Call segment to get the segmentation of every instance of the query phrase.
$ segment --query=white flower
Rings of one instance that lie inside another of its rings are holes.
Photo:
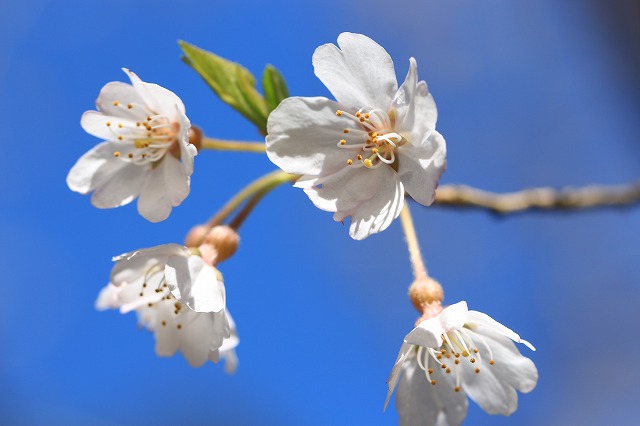
[[[111,274],[111,281],[101,292],[96,302],[97,309],[119,309],[122,314],[133,310],[137,312],[141,325],[154,332],[156,341],[156,352],[158,356],[173,356],[179,349],[193,367],[201,366],[208,358],[216,363],[221,356],[236,356],[232,352],[238,342],[235,326],[225,307],[225,290],[224,285],[216,270],[208,265],[198,256],[193,254],[185,247],[173,243],[123,254],[114,258],[116,262]]]
[[[450,426],[460,425],[467,414],[467,395],[489,414],[509,415],[517,409],[517,390],[524,393],[531,391],[537,385],[538,373],[533,362],[520,354],[513,342],[521,343],[534,350],[533,346],[509,329],[483,313],[469,310],[465,301],[447,307],[435,317],[423,321],[406,336],[388,381],[389,389],[385,408],[397,384],[396,405],[402,425],[427,425]]]
[[[72,168],[67,177],[67,184],[71,190],[84,194],[93,193],[91,201],[94,206],[100,208],[113,208],[127,204],[138,196],[138,212],[149,221],[158,222],[167,218],[173,207],[179,205],[189,193],[190,177],[193,171],[193,160],[197,152],[196,147],[189,143],[190,122],[186,116],[183,103],[174,93],[155,84],[143,82],[131,71],[123,69],[131,79],[132,85],[120,82],[111,82],[103,87],[96,102],[98,111],[88,111],[83,114],[81,124],[84,130],[97,137],[105,140],[83,155]]]
[[[339,50],[334,44],[326,44],[317,48],[313,56],[314,72],[336,98],[337,102],[321,97],[292,97],[284,100],[268,119],[267,155],[279,167],[289,173],[302,175],[295,185],[303,188],[313,203],[322,210],[334,212],[334,220],[341,221],[351,215],[350,235],[357,240],[386,229],[402,210],[405,190],[417,201],[425,205],[432,203],[439,178],[446,166],[446,150],[444,138],[435,130],[437,114],[436,106],[425,82],[417,80],[417,63],[412,57],[405,82],[398,89],[393,62],[387,52],[372,40],[361,34],[343,33],[338,37]]]

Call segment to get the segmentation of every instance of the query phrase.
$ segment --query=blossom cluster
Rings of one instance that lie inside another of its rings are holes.
[[[317,48],[312,59],[315,73],[336,100],[320,97],[286,97],[270,113],[266,122],[265,152],[271,161],[288,174],[318,208],[332,213],[338,223],[350,218],[349,235],[358,241],[385,230],[402,212],[406,194],[425,207],[433,203],[439,180],[446,167],[446,142],[436,129],[437,107],[425,81],[418,80],[417,61],[411,57],[405,81],[398,85],[393,61],[384,48],[362,34],[344,33],[338,37],[338,45],[326,44]],[[513,341],[535,349],[511,330],[481,312],[467,310],[466,301],[443,307],[441,290],[426,304],[417,303],[422,315],[415,328],[407,334],[389,378],[386,408],[394,389],[401,425],[460,425],[467,414],[467,395],[488,413],[510,415],[517,407],[517,391],[527,393],[536,386],[538,374],[533,362],[520,354]],[[195,156],[200,148],[181,100],[172,92],[157,85],[144,82],[132,72],[124,68],[132,83],[112,82],[103,87],[96,102],[97,110],[85,112],[80,123],[87,132],[104,140],[78,159],[66,178],[69,188],[82,194],[92,193],[91,202],[96,208],[117,208],[138,198],[138,213],[151,222],[163,221],[189,194]],[[117,255],[109,282],[96,301],[97,310],[117,309],[122,313],[135,311],[140,324],[155,335],[157,356],[172,356],[179,351],[193,367],[224,359],[227,372],[233,372],[238,364],[235,349],[239,342],[235,325],[227,309],[225,286],[217,265],[235,251],[236,244],[217,238],[220,228],[212,225],[193,228],[198,232],[187,238],[187,246],[168,244]],[[235,231],[227,227],[225,231],[237,239]],[[264,193],[255,192],[257,201]]]

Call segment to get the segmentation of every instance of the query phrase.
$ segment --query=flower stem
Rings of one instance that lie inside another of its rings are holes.
[[[210,228],[219,225],[228,217],[245,201],[251,197],[253,197],[262,192],[265,193],[255,201],[254,206],[259,200],[264,195],[272,189],[279,185],[288,181],[293,181],[300,176],[289,174],[280,170],[276,170],[261,177],[252,182],[244,188],[226,203],[206,224]]]
[[[252,142],[236,141],[215,139],[206,137],[202,137],[202,148],[207,149],[225,151],[250,152],[257,153],[265,153],[265,146],[264,142]]]
[[[284,183],[297,179],[298,175],[291,175],[284,173],[280,174],[282,175],[276,176],[261,189],[254,194],[235,217],[229,222],[229,227],[237,231],[261,199],[268,194],[271,190]]]
[[[404,207],[400,214],[401,223],[404,231],[408,248],[414,276],[416,280],[429,277],[428,276],[427,270],[423,261],[412,218],[409,207],[408,202],[405,202]]]

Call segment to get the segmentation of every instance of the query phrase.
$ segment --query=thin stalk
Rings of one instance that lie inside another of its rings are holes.
[[[259,191],[254,194],[235,217],[229,222],[229,226],[233,229],[237,231],[261,199],[265,196],[272,190],[284,183],[289,182],[298,178],[298,175],[291,175],[283,174],[277,178],[272,179],[271,182]]]
[[[241,141],[223,140],[203,137],[201,142],[202,144],[202,148],[207,149],[223,151],[249,152],[256,153],[265,153],[265,146],[264,142],[249,142]]]
[[[293,181],[300,176],[289,174],[280,170],[276,170],[265,175],[255,180],[245,187],[225,204],[206,224],[210,228],[222,224],[225,219],[229,216],[245,201],[251,197],[267,188],[272,188],[280,184],[289,181]]]
[[[408,202],[404,202],[404,207],[400,214],[401,223],[405,235],[410,257],[410,259],[414,275],[416,280],[428,277],[427,270],[423,261],[415,229],[409,207]]]

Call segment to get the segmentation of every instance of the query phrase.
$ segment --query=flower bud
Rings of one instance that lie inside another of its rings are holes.
[[[416,279],[409,288],[409,296],[414,306],[421,314],[426,315],[433,313],[437,314],[442,308],[442,303],[444,295],[442,287],[437,281],[429,277]]]
[[[213,227],[206,235],[204,239],[204,243],[213,246],[217,252],[216,263],[220,263],[233,255],[238,247],[239,241],[239,236],[235,230],[225,225]]]
[[[192,227],[186,237],[184,242],[185,246],[190,247],[196,247],[200,245],[209,231],[209,227],[205,225],[197,225]]]
[[[203,134],[201,130],[197,127],[192,125],[189,131],[189,143],[194,145],[196,148],[198,152],[200,152],[202,145],[202,138]]]

